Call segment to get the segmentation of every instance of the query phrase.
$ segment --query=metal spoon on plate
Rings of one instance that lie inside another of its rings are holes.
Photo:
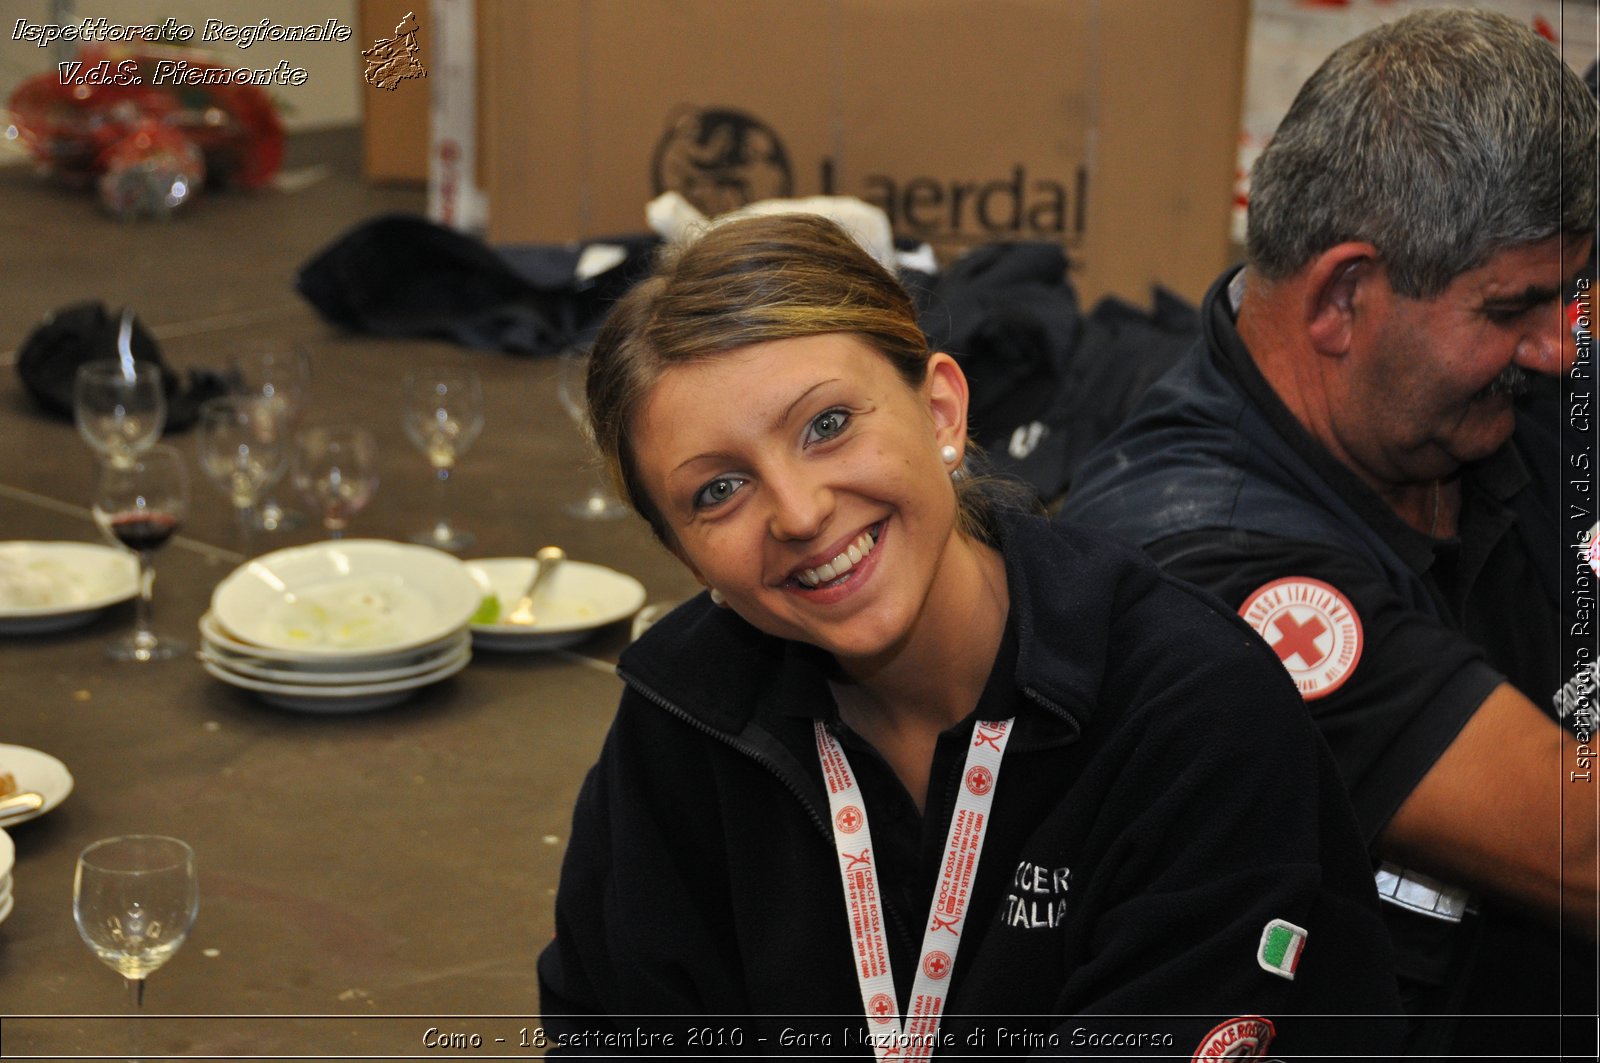
[[[566,556],[562,548],[550,546],[541,549],[535,554],[536,566],[535,571],[526,588],[510,612],[502,618],[502,623],[518,626],[534,626],[537,622],[533,607],[534,600]]]
[[[12,794],[4,798],[0,798],[0,824],[17,817],[38,811],[46,804],[43,795],[37,792],[26,791]]]

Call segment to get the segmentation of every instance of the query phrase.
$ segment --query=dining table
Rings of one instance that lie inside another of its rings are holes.
[[[13,909],[0,925],[0,1053],[9,1058],[413,1058],[421,1056],[535,1056],[544,1052],[535,961],[554,934],[554,902],[576,795],[603,742],[621,691],[614,664],[634,631],[627,617],[591,630],[575,645],[532,653],[475,647],[469,666],[396,704],[359,712],[306,712],[277,706],[209,675],[193,651],[165,661],[114,662],[104,646],[134,623],[133,603],[123,601],[66,630],[0,634],[0,772],[10,748],[45,754],[70,772],[71,791],[45,814],[6,828],[14,845]],[[207,189],[166,220],[122,221],[101,210],[93,190],[58,184],[20,163],[0,167],[0,541],[107,543],[91,512],[96,457],[71,420],[46,410],[21,384],[19,353],[50,312],[87,299],[135,312],[174,374],[217,369],[248,339],[304,343],[312,374],[302,422],[362,425],[379,443],[379,484],[369,505],[352,518],[347,538],[406,541],[442,507],[476,538],[461,558],[530,558],[544,546],[638,579],[654,612],[691,597],[701,588],[636,517],[592,522],[567,512],[601,473],[584,439],[557,399],[557,358],[468,348],[443,340],[353,333],[328,324],[295,290],[298,269],[350,229],[381,214],[426,214],[423,190],[364,181],[354,129],[294,134],[276,184],[254,191]],[[199,914],[182,948],[149,978],[142,1008],[80,939],[72,909],[77,855],[95,840],[123,834],[173,835],[193,847],[199,876]],[[245,535],[224,492],[200,473],[193,430],[165,433],[188,460],[192,500],[180,532],[155,554],[154,627],[198,647],[197,627],[218,585],[250,558],[327,539],[315,514],[296,527]],[[438,496],[426,456],[407,440],[401,418],[405,371],[431,364],[474,369],[484,384],[484,429]],[[274,490],[290,510],[308,508],[285,479]]]

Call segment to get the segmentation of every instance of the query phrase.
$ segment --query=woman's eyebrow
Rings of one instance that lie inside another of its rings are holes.
[[[773,428],[780,428],[790,419],[794,411],[807,397],[820,388],[832,383],[837,382],[839,378],[827,378],[814,384],[799,395],[795,399],[774,422]]]

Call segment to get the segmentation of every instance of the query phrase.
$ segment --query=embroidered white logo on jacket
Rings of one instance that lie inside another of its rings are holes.
[[[1066,895],[1070,887],[1071,871],[1067,867],[1047,868],[1023,860],[1018,866],[1013,878],[1013,892],[1008,895],[1005,920],[1006,925],[1032,929],[1054,929],[1064,921],[1067,903]]]

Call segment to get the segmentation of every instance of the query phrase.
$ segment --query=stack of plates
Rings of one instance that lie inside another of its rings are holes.
[[[360,712],[392,705],[464,668],[471,658],[470,620],[482,595],[463,562],[446,553],[427,547],[376,540],[348,540],[323,543],[277,551],[252,560],[226,577],[213,592],[210,611],[200,618],[201,660],[207,672],[228,684],[251,691],[272,704],[299,711],[326,713]]]
[[[14,904],[12,870],[14,863],[14,846],[9,836],[4,830],[0,830],[0,922],[4,921],[10,914]]]

